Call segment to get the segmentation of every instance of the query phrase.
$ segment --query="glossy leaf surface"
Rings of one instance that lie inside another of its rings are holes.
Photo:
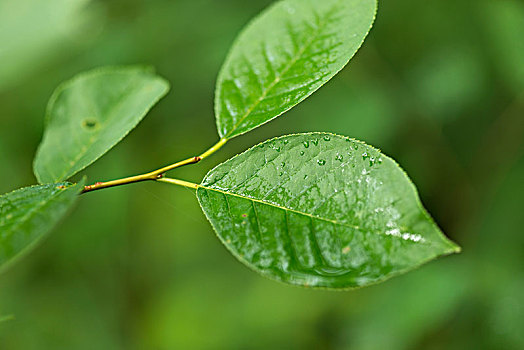
[[[361,45],[371,27],[376,11],[376,0],[286,0],[278,2],[253,20],[237,38],[219,74],[215,99],[215,111],[219,136],[228,139],[246,132],[278,116],[302,101],[330,79],[345,66]]]
[[[345,137],[324,133],[311,133],[286,136],[267,141],[221,164],[209,172],[197,190],[197,195],[204,211],[221,240],[238,259],[264,275],[288,283],[313,287],[348,288],[363,286],[380,281],[413,268],[438,256],[459,251],[459,247],[445,237],[423,208],[413,184],[401,168],[391,159],[370,146]]]
[[[50,100],[47,110],[45,132],[34,162],[35,175],[40,183],[52,183],[66,180],[98,159],[130,132],[143,118],[147,113],[169,90],[169,84],[163,79],[155,75],[150,67],[106,67],[81,74],[57,88]]]
[[[23,188],[0,196],[0,271],[22,253],[26,252],[44,237],[74,204],[83,186],[83,182],[74,185],[63,183],[42,185]]]

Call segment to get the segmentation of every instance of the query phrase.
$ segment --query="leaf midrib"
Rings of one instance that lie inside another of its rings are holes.
[[[322,221],[331,223],[332,224],[346,227],[357,230],[363,230],[366,232],[376,234],[382,236],[396,238],[408,242],[415,244],[421,244],[434,245],[431,241],[423,240],[416,242],[410,240],[406,240],[400,237],[393,235],[387,235],[380,232],[372,231],[362,227],[345,223],[338,222],[338,221],[326,218],[321,217],[307,213],[297,210],[284,207],[280,205],[270,202],[253,198],[246,195],[242,195],[215,188],[202,185],[198,185],[198,188],[202,188],[208,190],[217,192],[222,194],[226,196],[229,195],[247,200],[258,203],[270,206],[283,210],[286,212],[291,212],[296,214],[305,216]]]

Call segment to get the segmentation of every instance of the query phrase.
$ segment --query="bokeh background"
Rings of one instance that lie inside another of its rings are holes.
[[[73,212],[34,253],[0,276],[0,349],[491,349],[524,349],[524,2],[519,0],[382,0],[373,31],[350,65],[310,98],[284,116],[231,142],[220,152],[199,165],[177,170],[172,176],[198,182],[212,166],[267,138],[300,131],[329,131],[365,140],[399,161],[418,187],[424,204],[448,236],[463,246],[463,253],[434,261],[415,271],[372,287],[348,292],[314,291],[285,285],[265,279],[237,262],[219,243],[189,189],[147,182],[84,195]],[[0,0],[0,194],[35,182],[30,164],[42,134],[44,110],[49,97],[57,84],[83,70],[110,64],[150,63],[173,84],[171,92],[126,139],[85,172],[91,181],[106,180],[144,172],[201,152],[217,140],[213,112],[214,83],[229,46],[242,26],[271,0]]]

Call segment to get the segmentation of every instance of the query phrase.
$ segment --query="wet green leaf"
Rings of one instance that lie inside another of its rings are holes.
[[[61,183],[35,186],[23,188],[0,196],[0,270],[4,269],[22,254],[27,252],[39,242],[67,212],[75,202],[80,192],[83,188],[83,181],[75,185],[67,183]]]
[[[45,132],[34,162],[35,175],[40,183],[51,183],[66,180],[95,161],[120,141],[140,122],[147,113],[169,90],[169,84],[163,79],[154,74],[153,70],[148,67],[106,67],[81,74],[57,88],[50,100],[47,110]]]
[[[457,252],[461,249],[445,237],[423,208],[413,184],[401,168],[391,159],[370,146],[345,137],[324,133],[311,133],[286,136],[267,141],[219,165],[208,173],[197,191],[200,204],[221,240],[238,259],[263,275],[288,283],[313,287],[348,288],[363,286],[377,282],[406,271],[441,255]]]
[[[253,20],[237,38],[219,74],[215,102],[215,111],[219,136],[227,139],[240,135],[282,114],[309,96],[344,67],[359,48],[370,29],[376,12],[376,0],[286,0],[278,2]]]

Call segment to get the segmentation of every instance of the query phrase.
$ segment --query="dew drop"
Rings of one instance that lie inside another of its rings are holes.
[[[366,152],[365,151],[362,155],[363,160],[367,159],[368,157],[368,153]]]
[[[316,146],[318,145],[319,140],[318,139],[314,139],[313,141],[312,139],[312,143]]]
[[[302,156],[306,153],[303,151],[301,151],[300,154]]]
[[[281,149],[280,147],[276,147],[275,149],[278,153],[279,151],[280,153]]]
[[[283,142],[284,144],[288,144],[289,140],[285,139]]]
[[[326,141],[330,141],[330,136],[326,135],[325,137],[324,135],[324,140]]]
[[[289,14],[293,15],[295,13],[295,9],[293,7],[289,6],[287,6],[286,9],[287,10]]]
[[[308,174],[304,175],[304,179],[307,179],[308,175],[306,175]]]
[[[283,174],[283,172],[281,172],[280,171],[279,176],[282,176]]]
[[[343,161],[343,156],[341,154],[337,154],[336,158],[335,159],[341,162]]]
[[[285,167],[286,163],[284,162],[282,162],[281,165],[281,167]]]
[[[309,142],[308,141],[304,141],[303,144],[305,148],[308,148],[309,146]]]
[[[326,163],[326,161],[322,159],[318,159],[320,160],[317,160],[317,163],[321,166],[325,165]]]

